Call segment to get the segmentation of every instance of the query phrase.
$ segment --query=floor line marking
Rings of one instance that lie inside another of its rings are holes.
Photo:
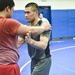
[[[68,47],[60,48],[52,50],[50,51],[53,52],[65,49],[71,48],[75,48],[75,46],[70,46]],[[20,69],[20,72],[22,72],[22,71],[25,67],[26,66],[32,61],[30,59],[28,62],[23,65]]]
[[[75,73],[75,71],[72,70],[66,67],[65,67],[53,62],[55,65],[56,65],[69,71]]]
[[[60,48],[52,50],[50,51],[53,52],[65,49],[71,48],[75,48],[75,46],[70,46],[68,47]]]
[[[31,62],[31,60],[29,61],[22,66],[20,70],[21,73],[24,68],[25,67]]]

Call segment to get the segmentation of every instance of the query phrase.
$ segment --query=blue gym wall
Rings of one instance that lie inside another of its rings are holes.
[[[66,10],[51,10],[51,17],[52,31],[52,39],[55,38],[61,38],[74,37],[75,35],[75,9],[70,9]],[[28,24],[26,21],[24,14],[24,11],[22,10],[15,10],[13,13],[12,18],[13,18],[24,24]]]
[[[72,10],[52,10],[52,16],[51,14],[52,18],[52,30],[53,28],[52,33],[52,38],[60,38],[73,37],[75,36],[75,10],[73,9],[74,10],[70,9]]]
[[[24,10],[14,10],[12,17],[14,19],[15,19],[24,24],[28,24],[28,22],[27,22],[24,14]]]

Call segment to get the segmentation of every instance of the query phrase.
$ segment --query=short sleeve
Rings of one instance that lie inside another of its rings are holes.
[[[22,24],[16,20],[11,19],[7,19],[5,23],[6,26],[5,26],[7,30],[8,33],[14,36],[16,34],[18,27]]]
[[[42,37],[43,36],[49,38],[50,40],[50,31],[46,31],[44,32],[39,36]]]

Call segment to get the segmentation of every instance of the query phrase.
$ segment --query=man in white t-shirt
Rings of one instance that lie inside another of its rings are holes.
[[[49,22],[45,17],[44,19],[42,12],[41,14],[40,12],[39,17],[43,22],[45,22],[49,23]]]

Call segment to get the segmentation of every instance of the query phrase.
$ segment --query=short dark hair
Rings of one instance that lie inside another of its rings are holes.
[[[11,9],[14,5],[15,7],[15,4],[13,0],[0,0],[0,11],[3,11],[8,5],[10,8]]]
[[[32,10],[35,11],[37,11],[35,10],[39,11],[39,7],[36,3],[32,2],[28,3],[25,7],[25,8],[28,7],[32,7]]]

